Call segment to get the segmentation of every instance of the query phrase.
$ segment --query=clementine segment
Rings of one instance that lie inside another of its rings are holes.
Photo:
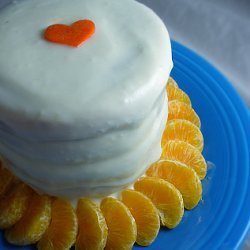
[[[190,106],[191,106],[191,102],[190,99],[186,93],[179,88],[173,84],[168,84],[167,86],[167,90],[168,100],[170,101],[177,100],[181,102],[185,103]]]
[[[95,250],[104,249],[105,245],[106,245],[108,232],[107,225],[104,217],[99,207],[95,203],[88,199],[83,198],[78,201],[77,212],[78,221],[79,225],[79,229],[75,247],[76,250]]]
[[[32,191],[29,187],[22,183],[19,183],[12,188],[9,193],[4,196],[0,201],[0,229],[4,229],[8,228],[12,226],[20,220],[26,210],[28,206],[29,199],[32,195]]]
[[[205,160],[200,151],[188,143],[186,142],[174,140],[169,140],[171,141],[167,141],[163,149],[161,158],[163,159],[177,161],[181,162],[194,169],[198,175],[201,180],[206,176],[207,168],[207,166]]]
[[[6,168],[5,163],[4,164],[1,160],[0,163],[0,196],[4,195],[6,192],[11,186],[16,179],[14,175]]]
[[[154,177],[158,177],[167,181],[173,184],[181,193],[184,201],[184,205],[186,209],[191,209],[195,207],[201,199],[202,191],[202,187],[201,182],[198,176],[195,171],[191,168],[182,163],[176,161],[166,160],[161,160],[151,165],[149,169],[147,170],[146,175]]]
[[[120,201],[111,197],[107,197],[102,200],[101,205],[101,210],[105,218],[107,224],[108,230],[108,235],[106,247],[105,249],[125,249],[123,250],[131,249],[136,240],[137,234],[137,229],[136,225],[135,220],[132,215],[128,208]]]
[[[73,208],[69,202],[60,198],[56,198],[52,203],[51,216],[51,222],[46,231],[38,243],[37,248],[40,250],[66,250],[70,249],[75,242],[77,233],[77,220],[75,212]]]
[[[203,151],[204,141],[203,136],[199,128],[192,123],[186,120],[178,119],[173,119],[175,120],[170,120],[167,124],[164,132],[162,138],[162,147],[163,145],[163,148],[167,141],[172,140],[177,140],[184,141],[192,145],[198,149],[199,151]]]
[[[182,119],[187,120],[191,122],[199,128],[201,127],[200,119],[199,118],[195,111],[193,110],[191,106],[183,102],[181,102],[177,100],[173,100],[168,103],[169,112],[168,117],[168,121],[175,119]]]
[[[158,234],[160,227],[160,221],[158,211],[150,199],[143,194],[137,191],[128,189],[121,192],[121,197],[122,201],[129,209],[131,213],[135,220],[137,227],[137,237],[136,241],[138,245],[144,246],[148,246],[154,241]]]
[[[178,85],[176,81],[170,76],[167,83],[167,86],[173,86],[177,88],[178,88]]]
[[[51,214],[51,201],[49,197],[44,195],[39,195],[35,193],[31,196],[29,207],[25,212],[22,218],[11,228],[5,231],[5,237],[9,243],[17,245],[26,245],[33,244],[40,240],[42,236],[46,230],[50,222]]]
[[[166,181],[159,178],[151,177],[144,177],[137,181],[134,185],[135,190],[141,192],[151,199],[154,204],[157,208],[160,214],[161,222],[163,225],[169,228],[173,228],[177,226],[180,222],[183,216],[184,212],[184,208],[183,199],[180,192],[170,183]]]

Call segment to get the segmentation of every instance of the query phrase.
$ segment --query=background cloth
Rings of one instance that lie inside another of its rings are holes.
[[[209,61],[225,75],[238,91],[250,108],[250,0],[138,0],[152,8],[163,20],[167,26],[171,38],[194,50]]]
[[[225,75],[238,91],[250,109],[250,0],[138,0],[153,9],[164,21],[168,29],[171,38],[192,49],[205,58],[217,68]],[[249,235],[243,244],[242,250],[250,250],[250,231]]]

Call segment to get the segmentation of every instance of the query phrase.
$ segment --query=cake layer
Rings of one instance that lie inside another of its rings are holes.
[[[1,143],[10,150],[23,157],[33,161],[37,161],[44,165],[50,164],[50,163],[62,165],[63,164],[84,164],[104,160],[108,158],[120,155],[132,150],[133,147],[148,140],[145,134],[149,134],[152,129],[152,124],[157,123],[162,120],[163,115],[162,113],[165,103],[165,90],[164,92],[156,104],[151,112],[147,115],[145,119],[138,121],[133,124],[111,130],[103,132],[91,138],[85,139],[70,140],[48,141],[30,141],[13,133],[0,124],[0,133]]]
[[[170,43],[167,31],[161,20],[148,8],[132,0],[119,1],[115,0],[52,0],[24,0],[17,2],[2,10],[0,14],[0,48],[0,106],[1,118],[16,133],[33,139],[38,138],[42,140],[49,139],[76,139],[94,135],[100,131],[107,130],[115,126],[122,126],[125,122],[130,123],[137,119],[143,118],[151,110],[154,103],[165,85],[172,66]],[[79,48],[74,48],[50,43],[43,39],[42,35],[47,26],[56,23],[70,24],[80,19],[92,19],[96,25],[95,35]],[[46,135],[43,129],[47,130]]]
[[[145,172],[148,166],[159,158],[161,153],[161,149],[160,142],[167,118],[167,100],[165,92],[158,103],[157,107],[148,120],[151,121],[150,127],[142,125],[131,129],[132,131],[121,130],[106,136],[114,137],[114,146],[120,149],[120,143],[129,148],[118,153],[113,153],[107,157],[99,158],[100,151],[104,151],[102,147],[109,146],[103,138],[99,138],[100,143],[96,143],[95,148],[91,154],[92,160],[75,162],[77,158],[89,155],[82,153],[78,147],[75,148],[76,152],[70,152],[71,142],[67,144],[64,142],[63,150],[65,162],[60,162],[54,163],[52,158],[37,159],[32,154],[24,156],[18,152],[19,148],[12,148],[1,141],[0,146],[1,151],[9,161],[10,169],[20,178],[40,192],[48,193],[52,195],[73,198],[80,196],[92,196],[96,197],[113,193],[130,184]],[[133,135],[137,136],[137,134],[143,137],[131,142]],[[38,151],[40,158],[43,154],[43,151]],[[71,159],[65,159],[72,156],[72,154],[76,156]],[[123,139],[119,144],[119,138]],[[27,155],[28,150],[24,151]],[[131,137],[126,140],[127,136]],[[85,144],[83,140],[82,145]]]
[[[170,39],[166,28],[161,20],[148,8],[133,0],[52,0],[23,0],[12,3],[0,12],[0,135],[0,154],[10,162],[12,171],[20,178],[42,192],[65,197],[74,197],[86,195],[94,196],[103,193],[111,193],[132,182],[144,171],[146,167],[160,156],[160,142],[167,115],[165,87],[172,65]],[[95,24],[96,30],[94,35],[78,48],[50,43],[43,38],[44,31],[49,25],[60,23],[69,25],[82,19],[91,19]]]

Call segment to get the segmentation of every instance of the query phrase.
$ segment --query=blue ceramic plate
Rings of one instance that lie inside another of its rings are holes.
[[[236,92],[227,80],[214,68],[203,59],[190,50],[175,42],[172,42],[173,52],[174,67],[172,75],[182,89],[187,92],[191,99],[194,108],[197,112],[201,119],[202,125],[202,131],[205,141],[204,155],[208,163],[208,173],[206,178],[203,182],[203,199],[197,207],[191,211],[186,211],[183,219],[181,223],[176,229],[172,230],[162,229],[156,241],[151,246],[145,249],[166,249],[170,250],[205,249],[209,250],[213,249],[238,249],[246,235],[250,225],[250,181],[249,146],[250,114],[246,107]],[[0,249],[26,249],[24,250],[35,249],[32,247],[14,247],[7,244],[4,240],[1,233],[0,242]],[[135,246],[135,250],[142,247]]]

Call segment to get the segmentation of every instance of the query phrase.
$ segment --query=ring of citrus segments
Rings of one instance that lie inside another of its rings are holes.
[[[14,185],[7,195],[5,195],[1,201],[0,206],[0,228],[2,229],[6,229],[11,227],[19,221],[23,216],[25,211],[28,207],[29,198],[32,193],[32,190],[28,186],[23,183],[19,183],[15,185]]]
[[[184,203],[185,208],[189,210],[193,208],[197,205],[201,198],[202,192],[202,187],[201,182],[198,176],[195,171],[191,168],[182,163],[177,161],[165,160],[160,160],[150,166],[146,173],[147,176],[156,177],[160,178],[167,181],[171,183],[179,190],[182,195]]]
[[[52,203],[51,208],[51,219],[50,224],[47,229],[38,243],[37,247],[39,250],[50,249],[70,249],[75,242],[76,237],[77,233],[77,220],[76,215],[72,206],[70,202],[56,197]]]
[[[86,198],[81,198],[78,202],[76,211],[79,225],[79,229],[75,246],[76,250],[79,249],[103,249],[106,245],[108,233],[108,228],[104,216],[101,211],[99,207],[91,200]]]
[[[34,192],[31,196],[30,203],[22,218],[12,227],[5,231],[5,236],[8,242],[17,245],[26,245],[33,244],[39,241],[45,232],[50,223],[51,213],[51,200],[48,196],[44,195],[40,195]]]
[[[135,182],[134,186],[135,190],[141,192],[149,198],[153,202],[157,209],[158,209],[162,225],[163,225],[171,229],[177,226],[180,222],[183,216],[184,212],[184,208],[183,199],[179,190],[175,186],[168,182],[162,179],[155,177],[144,177]]]
[[[203,138],[200,128],[200,119],[194,110],[187,94],[181,90],[176,82],[170,77],[166,88],[169,99],[169,118],[162,139],[162,155],[160,159],[149,167],[146,173],[146,177],[142,177],[134,183],[134,189],[126,189],[121,191],[119,198],[105,197],[99,205],[89,198],[80,198],[75,209],[69,201],[45,195],[40,195],[16,178],[8,169],[8,164],[0,161],[0,229],[5,230],[5,237],[8,242],[17,245],[37,244],[38,250],[49,249],[65,250],[74,245],[76,250],[89,249],[131,249],[134,243],[144,246],[150,245],[156,238],[161,224],[169,228],[174,228],[180,223],[184,212],[184,207],[189,210],[197,206],[202,196],[202,188],[201,181],[206,175],[206,163],[201,153],[203,149]]]
[[[179,85],[174,84],[173,80],[173,78],[167,86],[168,101],[178,100],[179,101],[186,103],[186,104],[191,106],[191,102],[189,96],[183,91],[177,86]]]
[[[168,112],[169,110],[168,117],[168,121],[175,119],[181,119],[188,120],[199,128],[201,127],[201,123],[199,118],[197,114],[192,108],[191,106],[181,101],[177,100],[172,100],[174,101],[169,101],[168,106]]]
[[[136,241],[138,245],[145,246],[150,245],[154,241],[158,234],[160,227],[160,221],[158,211],[150,199],[142,193],[132,190],[128,189],[121,192],[121,199],[124,204],[128,207],[131,213],[135,220],[137,227],[137,237]]]
[[[11,173],[7,168],[6,164],[4,162],[0,161],[0,174],[1,178],[0,185],[0,197],[5,193],[6,193],[11,186],[13,186],[16,178]]]
[[[204,146],[204,141],[203,136],[199,128],[192,123],[186,120],[180,119],[175,119],[168,121],[162,137],[162,146],[163,148],[167,141],[172,140],[177,140],[184,141],[190,144],[195,147],[200,151],[202,151]]]
[[[204,158],[199,150],[188,143],[183,141],[175,140],[170,140],[165,144],[163,149],[162,152],[161,159],[166,159],[176,161],[183,163],[192,168],[195,170],[201,180],[205,178],[207,170],[207,166]]]
[[[107,243],[105,249],[131,249],[134,244],[136,240],[137,234],[137,229],[135,221],[129,209],[120,201],[111,197],[107,197],[102,200],[100,207],[103,214],[107,223],[108,231]]]

